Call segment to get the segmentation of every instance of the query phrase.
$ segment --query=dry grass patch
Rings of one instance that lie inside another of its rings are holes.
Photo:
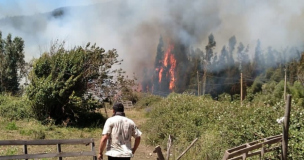
[[[0,140],[23,140],[46,139],[72,139],[91,138],[95,138],[95,150],[97,154],[98,152],[99,143],[101,136],[102,128],[84,128],[62,127],[51,125],[42,125],[37,121],[33,119],[25,120],[11,121],[7,119],[0,117]],[[133,160],[137,160],[156,159],[156,155],[152,152],[155,146],[149,146],[145,144],[145,138],[146,133],[143,133],[141,143],[133,159]],[[144,110],[138,110],[132,109],[130,110],[126,110],[126,116],[130,118],[141,128],[147,118],[145,117]],[[45,146],[28,146],[28,154],[43,153],[54,153],[58,151],[55,145],[47,145]],[[23,154],[23,146],[0,146],[0,155],[10,155]],[[80,145],[62,145],[62,152],[72,152],[89,151],[91,146]],[[91,157],[68,157],[63,159],[73,160],[86,159],[91,159]],[[108,116],[112,116],[112,110],[107,108]],[[99,111],[105,116],[106,116],[104,108]],[[46,158],[41,160],[47,160]]]

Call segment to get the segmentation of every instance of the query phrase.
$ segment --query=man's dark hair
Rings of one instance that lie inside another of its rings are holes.
[[[122,103],[117,103],[113,105],[113,109],[115,113],[114,114],[113,116],[118,115],[125,116],[124,109],[124,107]]]
[[[124,112],[124,107],[122,103],[116,103],[115,105],[114,103],[113,110],[116,112]]]

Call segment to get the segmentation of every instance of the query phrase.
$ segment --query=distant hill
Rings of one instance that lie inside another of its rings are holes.
[[[74,6],[58,8],[50,12],[34,14],[35,15],[21,16],[17,16],[7,17],[0,19],[0,28],[11,27],[16,30],[30,34],[37,34],[43,32],[47,27],[49,22],[54,20],[63,21],[60,23],[65,23],[67,19],[74,18],[80,18],[76,20],[83,20],[84,18],[89,16],[94,17],[98,17],[99,15],[105,20],[111,17],[124,16],[126,11],[125,8],[126,2],[121,0],[112,1],[85,6]]]
[[[62,17],[70,7],[66,7],[64,8],[58,8],[51,12],[43,13],[27,16],[16,16],[8,17],[0,19],[0,28],[5,27],[12,27],[17,30],[28,33],[36,33],[45,30],[47,26],[47,22],[52,19],[56,19]]]

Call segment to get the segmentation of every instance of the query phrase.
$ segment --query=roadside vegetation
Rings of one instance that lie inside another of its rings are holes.
[[[290,159],[303,159],[304,151],[303,141],[304,137],[303,127],[304,101],[304,78],[303,74],[304,54],[298,55],[299,59],[294,59],[286,64],[290,69],[289,74],[292,80],[285,83],[282,79],[284,72],[281,62],[277,67],[257,72],[253,81],[245,85],[246,90],[242,105],[241,106],[239,92],[228,93],[224,90],[233,90],[233,86],[229,88],[222,88],[221,92],[217,92],[212,95],[196,96],[194,92],[186,93],[172,93],[165,97],[140,92],[136,87],[136,77],[129,78],[120,67],[121,62],[115,49],[107,51],[93,44],[88,43],[85,47],[80,46],[70,49],[64,48],[64,43],[55,42],[50,49],[37,58],[26,64],[23,53],[24,43],[20,37],[13,38],[10,34],[3,40],[0,32],[0,126],[1,140],[20,139],[60,139],[83,138],[96,138],[97,145],[100,137],[101,129],[107,117],[111,116],[111,111],[104,112],[107,107],[118,101],[126,100],[134,102],[135,109],[127,111],[127,116],[135,120],[144,134],[143,144],[148,151],[144,150],[135,160],[147,159],[145,152],[151,153],[154,146],[161,145],[165,151],[169,135],[173,137],[172,159],[176,158],[194,139],[198,137],[198,141],[183,158],[196,160],[207,159],[221,159],[225,150],[248,142],[282,133],[282,125],[278,124],[276,120],[284,115],[284,92],[292,95],[292,101],[289,138],[288,155]],[[20,148],[0,146],[0,155],[12,155],[21,152]],[[280,150],[273,152],[267,153],[266,158],[276,159]],[[26,76],[27,84],[21,87],[19,81]],[[50,152],[49,146],[43,149],[35,149],[33,151]],[[192,82],[192,87],[196,87],[196,82]]]

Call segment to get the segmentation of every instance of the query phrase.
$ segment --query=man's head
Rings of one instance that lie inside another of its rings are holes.
[[[124,115],[124,107],[122,103],[117,103],[113,105],[113,111],[114,115]]]

